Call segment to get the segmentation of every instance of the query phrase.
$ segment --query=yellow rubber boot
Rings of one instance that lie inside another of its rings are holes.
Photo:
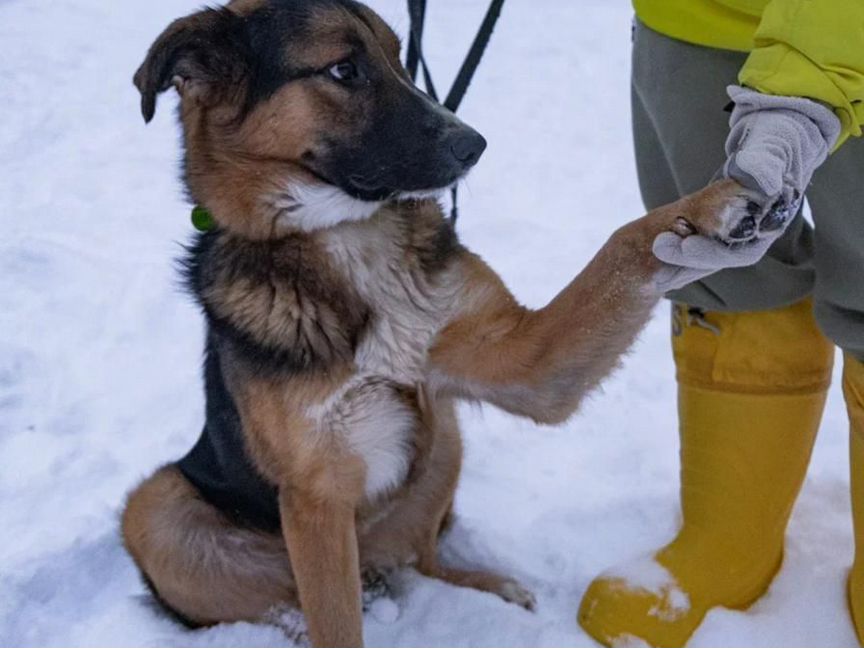
[[[587,633],[606,646],[638,638],[655,647],[682,647],[712,607],[746,608],[766,591],[782,562],[785,529],[808,464],[830,380],[834,348],[816,328],[809,300],[790,307],[754,313],[701,314],[680,304],[675,309],[673,345],[678,374],[681,453],[681,501],[683,525],[675,540],[653,555],[602,574],[588,588],[579,610],[579,622]]]
[[[844,393],[850,420],[850,479],[856,553],[854,563],[848,579],[848,600],[853,621],[860,644],[864,647],[864,364],[847,354],[844,363]]]

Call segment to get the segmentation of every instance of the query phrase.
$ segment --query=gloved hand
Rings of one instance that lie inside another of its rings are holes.
[[[661,294],[681,288],[723,269],[750,266],[759,261],[771,246],[782,234],[786,225],[794,216],[796,212],[785,206],[777,204],[775,209],[764,216],[761,227],[756,238],[744,243],[729,243],[697,234],[683,238],[672,232],[661,233],[653,242],[653,254],[665,264],[655,276],[653,281],[656,292]],[[766,222],[769,221],[775,223],[773,231]]]
[[[841,130],[841,122],[832,110],[822,104],[803,98],[766,95],[756,91],[738,86],[728,86],[727,91],[735,105],[730,118],[730,131],[725,147],[728,158],[723,170],[723,175],[734,179],[746,187],[759,190],[766,196],[784,199],[790,205],[804,194],[814,172],[825,160],[836,142]]]
[[[749,266],[759,261],[797,213],[813,173],[825,160],[839,137],[841,125],[836,115],[824,105],[799,97],[769,96],[740,86],[730,86],[727,91],[735,104],[730,120],[730,132],[726,144],[727,160],[719,176],[731,178],[757,193],[752,199],[756,205],[752,225],[754,237],[745,242],[736,242],[734,236],[724,240],[716,240],[697,235],[683,238],[671,233],[660,234],[652,247],[656,256],[667,265],[655,280],[656,288],[664,292],[677,289],[726,268]],[[760,221],[755,218],[761,213],[766,214]]]

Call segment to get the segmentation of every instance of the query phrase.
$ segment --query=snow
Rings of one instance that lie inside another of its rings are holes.
[[[613,648],[650,648],[649,644],[643,640],[632,635],[622,635],[622,636],[612,641]]]
[[[691,607],[689,596],[680,587],[674,576],[650,554],[611,568],[601,575],[603,579],[611,581],[613,588],[617,590],[647,593],[656,596],[657,602],[648,613],[664,621],[673,622],[689,612]]]
[[[199,6],[199,0],[0,2],[0,583],[0,646],[290,646],[275,626],[239,624],[187,632],[149,605],[138,576],[118,540],[117,519],[125,491],[160,464],[180,456],[198,436],[203,410],[199,374],[203,322],[179,288],[173,262],[191,229],[177,179],[178,136],[171,95],[164,96],[154,122],[145,128],[130,79],[151,41],[172,19]],[[467,452],[457,503],[458,521],[443,550],[455,562],[494,568],[518,578],[538,595],[537,612],[531,613],[486,594],[452,587],[405,570],[397,580],[392,601],[376,603],[365,619],[366,642],[375,646],[551,646],[592,644],[574,621],[581,595],[595,574],[649,552],[671,537],[677,525],[677,451],[674,380],[669,348],[667,309],[661,307],[622,370],[565,426],[544,429],[489,408],[462,409]],[[509,3],[461,114],[490,140],[489,150],[462,192],[460,232],[465,242],[486,257],[523,301],[539,307],[573,276],[619,224],[642,214],[630,146],[628,96],[630,9],[625,0],[537,0]],[[767,596],[747,611],[714,610],[691,641],[690,646],[850,646],[856,643],[845,605],[844,579],[853,554],[848,492],[847,425],[839,389],[833,389],[806,485],[790,525],[786,563]],[[485,10],[486,0],[433,0],[428,21],[427,52],[440,86],[451,78]],[[403,34],[407,25],[402,0],[378,0],[372,4]]]

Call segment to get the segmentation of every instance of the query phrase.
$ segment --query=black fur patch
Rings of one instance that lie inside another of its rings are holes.
[[[247,62],[250,70],[246,99],[243,114],[247,114],[260,102],[270,97],[283,85],[289,81],[305,77],[315,72],[294,65],[285,57],[285,44],[303,38],[308,30],[312,12],[317,7],[337,5],[331,0],[273,0],[241,19],[245,36],[250,52],[255,52]]]
[[[449,219],[442,219],[440,223],[434,228],[432,236],[423,245],[416,248],[421,267],[427,274],[432,275],[437,273],[444,269],[455,256],[463,249],[453,226]]]
[[[247,452],[241,418],[232,395],[225,384],[216,336],[212,335],[208,337],[204,366],[204,382],[206,402],[205,424],[200,437],[191,450],[177,463],[177,467],[203,498],[231,519],[235,525],[278,533],[280,522],[276,487],[261,476]]]
[[[410,253],[418,260],[421,269],[429,278],[445,269],[452,260],[464,249],[460,242],[452,222],[444,216],[439,205],[433,201],[423,201],[414,203],[404,203],[397,205],[396,209],[404,215],[406,225],[409,229],[408,236]]]
[[[258,370],[294,372],[325,369],[330,366],[350,362],[370,319],[369,308],[338,277],[329,278],[326,260],[303,234],[299,234],[273,241],[249,241],[218,231],[201,234],[189,249],[183,264],[187,286],[206,314],[210,328],[216,336],[229,342],[242,359]]]
[[[301,41],[309,35],[315,11],[342,7],[366,22],[356,3],[349,0],[271,0],[266,4],[241,18],[248,51],[255,54],[248,58],[249,80],[244,114],[248,114],[257,104],[273,95],[281,86],[290,81],[300,79],[321,72],[297,65],[285,56],[286,43]],[[357,48],[362,48],[362,44],[356,41]]]

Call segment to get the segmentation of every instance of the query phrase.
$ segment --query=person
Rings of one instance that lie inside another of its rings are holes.
[[[632,88],[632,117],[640,190],[648,210],[699,189],[715,177],[727,176],[797,208],[805,191],[816,230],[799,214],[765,256],[753,266],[723,270],[673,292],[673,348],[679,386],[682,527],[673,541],[642,562],[613,569],[592,582],[582,600],[578,620],[590,635],[605,645],[635,637],[654,646],[683,646],[712,607],[745,608],[765,593],[782,562],[785,529],[808,464],[830,380],[835,344],[844,351],[843,387],[850,421],[851,486],[856,555],[847,583],[849,608],[860,641],[864,641],[864,288],[864,142],[859,139],[864,121],[864,3],[859,0],[635,0]],[[676,249],[655,245],[655,253],[679,272],[699,274],[699,264]]]

